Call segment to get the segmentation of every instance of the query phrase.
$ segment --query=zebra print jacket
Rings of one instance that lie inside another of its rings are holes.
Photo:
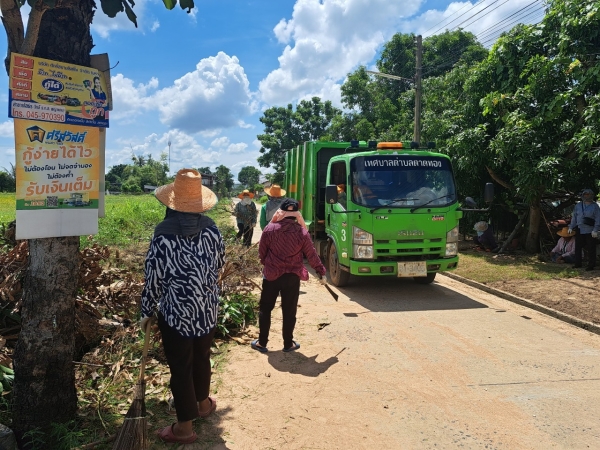
[[[225,247],[221,234],[214,224],[191,236],[185,236],[170,234],[154,235],[145,261],[145,285],[142,293],[141,306],[142,317],[152,317],[156,311],[160,312],[169,326],[175,329],[184,337],[198,337],[206,334],[216,326],[219,307],[219,290],[217,284],[219,272],[225,261]]]

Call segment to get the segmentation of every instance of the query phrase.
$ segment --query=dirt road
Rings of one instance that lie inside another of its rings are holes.
[[[217,415],[195,426],[201,440],[194,448],[243,449],[416,449],[442,448],[533,449],[569,449],[598,448],[600,440],[600,337],[544,315],[461,284],[440,275],[433,284],[426,287],[404,279],[369,279],[342,289],[338,303],[314,280],[302,284],[295,338],[302,344],[298,352],[282,353],[280,309],[275,310],[268,354],[261,354],[242,344],[232,349],[226,369],[219,375]]]

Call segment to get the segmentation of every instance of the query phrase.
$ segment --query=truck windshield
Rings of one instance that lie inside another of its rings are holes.
[[[449,160],[443,157],[406,155],[391,155],[383,154],[353,158],[351,162],[352,201],[356,204],[373,208],[383,207],[410,208],[421,205],[436,207],[449,205],[456,201],[456,192],[453,174]]]

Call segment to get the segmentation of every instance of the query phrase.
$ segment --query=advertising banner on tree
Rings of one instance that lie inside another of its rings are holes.
[[[98,213],[101,166],[99,129],[63,124],[48,123],[23,120],[14,120],[16,164],[16,199],[17,239],[24,239],[95,234],[98,229]]]
[[[22,119],[52,122],[94,127],[108,127],[110,106],[106,83],[102,72],[93,68],[12,53],[9,77],[9,118]]]

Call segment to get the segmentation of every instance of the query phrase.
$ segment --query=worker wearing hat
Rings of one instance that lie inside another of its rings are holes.
[[[210,350],[216,328],[219,308],[219,290],[217,283],[225,258],[225,246],[221,235],[214,221],[203,214],[217,204],[217,197],[210,189],[202,185],[201,174],[193,169],[182,169],[177,172],[174,182],[157,188],[155,192],[156,199],[167,207],[165,219],[156,226],[145,262],[145,283],[141,298],[141,327],[144,331],[151,318],[157,315],[165,354],[171,373],[170,385],[178,422],[157,431],[157,437],[167,443],[190,444],[198,439],[191,422],[198,417],[206,417],[216,410],[216,402],[209,394],[211,383],[211,371]]]
[[[581,201],[574,207],[571,221],[568,229],[571,231],[578,230],[575,239],[575,251],[573,268],[582,268],[583,251],[585,248],[588,258],[588,262],[586,270],[590,271],[595,269],[596,261],[596,239],[600,230],[600,208],[598,204],[595,200],[594,193],[591,189],[584,189],[581,194]]]
[[[567,228],[569,227],[564,227],[556,233],[560,238],[555,247],[551,251],[551,261],[559,263],[574,263],[575,247],[575,241],[573,238],[576,234],[576,232]]]
[[[262,231],[271,220],[276,211],[279,209],[282,203],[285,199],[286,191],[277,184],[273,184],[272,186],[264,189],[265,192],[268,197],[268,201],[262,206],[260,214],[260,225]]]
[[[236,217],[238,229],[237,237],[238,239],[243,238],[243,245],[249,247],[251,244],[254,228],[256,224],[258,210],[257,212],[256,204],[251,200],[254,198],[254,194],[247,189],[241,192],[238,196],[241,201],[236,204],[234,210],[234,214]]]
[[[260,261],[264,265],[263,274],[262,290],[259,305],[259,338],[251,342],[251,348],[262,353],[268,352],[267,346],[271,323],[271,313],[275,306],[277,297],[281,295],[281,306],[283,318],[282,330],[283,344],[283,352],[290,352],[300,348],[300,344],[295,340],[293,334],[296,322],[296,317],[301,280],[308,281],[308,272],[302,259],[307,258],[309,263],[322,278],[326,271],[313,245],[310,235],[300,212],[298,202],[292,199],[286,198],[273,216],[271,222],[264,228],[259,244],[259,253]]]

